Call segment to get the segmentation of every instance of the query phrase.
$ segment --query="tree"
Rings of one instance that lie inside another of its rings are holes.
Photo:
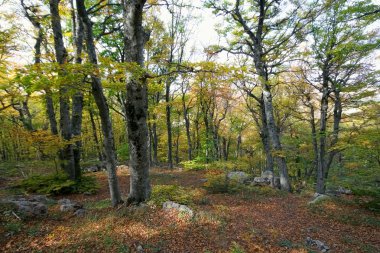
[[[363,19],[357,21],[356,17],[378,8],[378,6],[368,3],[368,1],[348,2],[337,0],[324,2],[324,12],[312,23],[312,37],[313,69],[316,69],[316,74],[311,71],[310,76],[316,76],[316,79],[308,82],[320,92],[320,124],[318,132],[318,149],[317,186],[316,191],[324,194],[326,186],[325,182],[327,178],[332,161],[340,149],[338,143],[344,103],[349,97],[349,92],[354,92],[359,94],[369,85],[374,82],[376,73],[371,71],[371,66],[366,60],[369,55],[377,48],[380,42],[378,38],[378,33],[372,31],[370,27],[379,15],[375,15],[363,16]],[[332,109],[333,119],[331,132],[328,131],[330,102],[333,103]],[[347,91],[346,100],[344,95],[343,95]]]
[[[150,164],[148,138],[149,136],[147,124],[147,110],[148,104],[147,81],[144,66],[144,46],[149,38],[149,33],[143,29],[143,10],[146,0],[123,0],[124,26],[124,30],[125,62],[131,65],[133,71],[127,71],[126,78],[127,99],[125,103],[127,116],[130,157],[130,170],[131,174],[130,181],[130,191],[127,202],[129,204],[138,204],[148,199],[151,191],[149,177],[149,170]]]
[[[109,114],[109,108],[105,97],[103,91],[101,80],[98,75],[96,75],[92,71],[91,80],[92,94],[99,111],[100,118],[102,123],[102,130],[104,138],[104,150],[106,158],[106,167],[108,174],[108,180],[112,206],[116,206],[122,202],[116,170],[117,161],[114,142],[112,123]],[[88,16],[88,14],[83,0],[76,0],[78,15],[82,21],[84,26],[86,47],[89,60],[93,67],[95,72],[99,72],[96,51],[93,36],[92,23]]]
[[[267,127],[272,146],[279,169],[280,175],[281,188],[287,191],[291,190],[286,162],[286,157],[283,150],[275,119],[273,106],[271,89],[274,83],[271,77],[275,76],[279,73],[282,65],[288,60],[292,50],[298,45],[295,40],[302,30],[304,20],[308,17],[311,12],[302,10],[301,6],[296,3],[292,5],[289,0],[282,3],[278,1],[268,1],[264,0],[247,2],[238,0],[232,2],[226,1],[219,3],[216,1],[211,0],[207,2],[207,6],[213,9],[216,14],[220,14],[225,16],[230,26],[225,32],[233,35],[233,39],[226,48],[217,48],[216,51],[225,50],[233,54],[244,55],[250,58],[253,62],[253,66],[257,76],[258,82],[262,90],[263,107],[267,123]],[[282,15],[281,9],[286,5],[290,9],[289,13]],[[302,11],[302,19],[296,15]]]
[[[72,179],[76,180],[81,175],[77,175],[77,171],[75,169],[75,164],[74,157],[73,146],[71,142],[72,136],[72,125],[70,117],[70,102],[69,98],[68,89],[64,83],[65,71],[65,66],[68,62],[68,54],[64,44],[63,38],[63,34],[61,24],[61,20],[59,10],[59,4],[60,0],[50,0],[50,6],[51,22],[54,38],[54,44],[56,60],[59,65],[58,75],[61,79],[58,79],[60,83],[59,88],[60,126],[60,130],[62,138],[67,141],[67,145],[60,151],[60,158],[62,167],[70,177]]]

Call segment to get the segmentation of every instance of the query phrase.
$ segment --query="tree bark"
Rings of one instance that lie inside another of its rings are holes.
[[[166,83],[165,87],[165,91],[166,111],[166,117],[167,135],[167,139],[168,137],[167,144],[168,151],[167,156],[169,169],[173,169],[172,147],[173,146],[172,139],[172,133],[171,114],[170,95],[170,86],[171,82],[169,79]]]
[[[188,109],[189,109],[186,105],[185,97],[185,93],[183,91],[182,95],[182,99],[183,115],[185,122],[186,133],[188,149],[188,160],[191,161],[192,159],[192,145],[190,129],[190,122],[188,113]]]
[[[100,79],[97,75],[91,74],[92,83],[91,84],[93,97],[98,108],[101,121],[102,130],[103,134],[106,160],[106,166],[108,174],[108,180],[112,206],[116,206],[122,202],[116,170],[117,161],[114,140],[113,130],[107,102],[103,92],[102,84]],[[92,25],[91,21],[88,16],[84,3],[84,0],[76,0],[78,14],[82,21],[84,26],[85,35],[86,49],[88,54],[89,60],[97,71],[99,71],[93,36]]]
[[[128,198],[128,204],[138,204],[147,200],[150,196],[151,188],[149,178],[149,157],[148,142],[147,113],[148,106],[147,93],[147,81],[145,76],[141,76],[135,77],[136,73],[127,73],[126,82],[127,96],[126,105],[126,109],[128,121],[128,133],[130,148],[130,170],[131,174],[130,181],[130,192]],[[148,39],[148,35],[144,30],[142,25],[143,13],[143,7],[146,1],[144,0],[123,0],[123,5],[124,27],[125,62],[132,64],[140,70],[144,70],[144,46]]]
[[[317,193],[324,194],[325,192],[325,170],[326,162],[325,164],[326,148],[326,136],[327,124],[328,102],[329,93],[328,80],[328,72],[326,69],[328,64],[326,61],[325,66],[322,74],[323,78],[322,85],[322,94],[321,101],[320,118],[319,141],[318,163],[317,174],[317,185],[316,187]]]
[[[60,129],[61,135],[64,140],[68,142],[65,146],[60,152],[61,162],[61,166],[66,172],[72,180],[77,180],[77,177],[75,173],[73,149],[73,145],[70,143],[72,136],[72,130],[70,116],[70,103],[68,90],[66,86],[61,84],[59,89],[60,119]],[[62,79],[64,78],[65,74],[64,66],[67,62],[68,55],[66,49],[64,45],[62,33],[61,22],[59,11],[59,4],[60,0],[50,0],[50,5],[51,21],[54,38],[54,44],[56,59],[62,69],[58,69],[58,76]]]
[[[89,113],[92,129],[93,134],[93,138],[95,143],[99,161],[103,161],[104,160],[103,155],[102,149],[100,144],[99,141],[97,133],[96,123],[95,123],[93,110],[92,109],[90,104],[89,109]]]
[[[81,138],[82,123],[83,103],[83,95],[79,88],[72,98],[72,130],[73,136],[76,140],[73,146],[74,163],[75,169],[75,173],[79,178],[81,175],[81,168],[80,164],[82,143]],[[83,23],[77,16],[75,12],[73,0],[70,1],[72,11],[71,13],[72,17],[73,29],[75,48],[75,64],[82,64],[82,59],[81,57],[83,45],[84,30]]]

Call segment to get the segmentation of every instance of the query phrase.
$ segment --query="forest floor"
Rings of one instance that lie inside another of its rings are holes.
[[[115,209],[110,207],[106,172],[90,173],[96,176],[101,187],[98,193],[94,195],[77,194],[53,197],[54,199],[67,198],[83,204],[87,212],[84,217],[76,217],[71,214],[60,212],[58,205],[49,205],[48,216],[35,219],[29,219],[21,221],[14,217],[0,228],[0,252],[236,252],[319,252],[305,243],[307,237],[324,242],[330,247],[330,252],[380,252],[380,217],[375,214],[360,207],[352,201],[353,196],[343,196],[313,207],[307,206],[313,194],[288,194],[261,186],[257,191],[217,194],[211,194],[203,188],[203,180],[206,176],[204,171],[187,171],[154,169],[151,173],[152,185],[178,185],[190,192],[196,190],[201,196],[189,205],[196,213],[195,218],[189,218],[174,212],[170,212],[152,204],[139,208],[122,207]],[[118,172],[123,193],[127,194],[129,187],[129,175],[127,169]]]

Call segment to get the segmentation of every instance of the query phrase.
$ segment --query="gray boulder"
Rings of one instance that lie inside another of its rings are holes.
[[[13,198],[9,198],[0,202],[5,203],[9,203],[14,205],[16,212],[17,210],[20,214],[30,217],[43,216],[47,214],[48,210],[47,205],[44,203],[37,201],[37,200],[30,197],[30,199],[15,197]]]
[[[82,208],[77,210],[74,212],[74,214],[75,216],[80,217],[84,217],[86,214],[86,210]]]
[[[329,246],[328,246],[324,243],[318,240],[313,240],[312,238],[308,237],[307,236],[306,243],[307,245],[313,247],[317,248],[319,251],[324,252],[328,252],[330,250]]]
[[[250,176],[246,173],[241,171],[232,171],[227,174],[227,178],[231,180],[235,180],[239,182],[240,183],[244,183],[249,177]]]
[[[34,216],[42,216],[46,215],[48,210],[46,205],[42,203],[38,202],[26,201],[21,201],[19,202],[17,201],[12,202],[15,203],[18,207],[18,211],[23,214],[27,216],[33,217]]]
[[[87,167],[83,169],[84,171],[89,172],[96,172],[100,171],[99,167],[97,166],[89,166],[91,167]]]
[[[181,213],[185,214],[191,217],[195,216],[193,210],[188,207],[189,206],[179,204],[175,202],[171,201],[167,201],[163,203],[163,209],[165,210],[169,210],[174,209]]]
[[[61,199],[57,201],[60,206],[60,211],[63,212],[74,212],[80,209],[83,209],[83,206],[79,204],[68,199]]]
[[[74,211],[75,209],[73,204],[64,204],[60,205],[60,211],[63,212],[67,212]]]
[[[264,186],[269,185],[271,182],[271,180],[267,178],[261,177],[255,177],[252,182],[253,185]]]

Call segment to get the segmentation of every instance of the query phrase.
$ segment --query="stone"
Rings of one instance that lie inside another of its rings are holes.
[[[232,171],[227,174],[227,178],[231,180],[231,179],[234,180],[238,181],[240,183],[244,183],[249,177],[250,176],[246,173],[241,171]]]
[[[98,166],[92,166],[84,168],[84,171],[89,172],[95,172],[100,171],[100,170]]]
[[[255,177],[251,183],[252,185],[265,186],[270,184],[271,180],[267,178],[259,177]]]
[[[200,182],[204,183],[208,182],[208,179],[202,178],[204,179],[200,179]]]
[[[75,209],[74,205],[72,204],[63,204],[61,205],[60,206],[60,210],[61,212],[65,212],[74,211]]]
[[[58,204],[61,205],[67,204],[71,204],[71,200],[69,199],[64,199],[66,198],[58,200]]]
[[[70,200],[71,199],[61,199],[57,201],[60,206],[60,211],[65,212],[75,211],[79,209],[83,208],[83,205],[82,205]]]
[[[74,214],[75,216],[80,217],[84,217],[86,213],[86,210],[82,208],[79,209],[74,212]]]
[[[9,201],[17,206],[17,211],[18,211],[22,214],[30,217],[39,216],[43,216],[47,214],[48,210],[47,206],[43,203],[38,202],[34,201],[28,201],[24,200],[20,201],[15,200]]]
[[[271,179],[274,177],[274,173],[272,171],[266,170],[267,171],[263,171],[261,175],[262,178],[266,178]]]
[[[352,195],[353,193],[351,190],[344,188],[340,186],[339,186],[337,190],[337,193],[341,194]]]
[[[169,210],[174,209],[183,214],[185,214],[191,217],[195,216],[194,215],[194,211],[187,206],[186,205],[182,205],[178,203],[170,201],[167,201],[163,203],[163,209],[165,210]]]
[[[319,251],[324,252],[328,252],[330,250],[329,246],[326,245],[326,244],[319,240],[313,240],[312,238],[308,237],[306,239],[306,243],[309,247],[310,246],[317,248]]]
[[[144,252],[144,250],[142,246],[140,245],[139,244],[136,248],[137,252]]]

